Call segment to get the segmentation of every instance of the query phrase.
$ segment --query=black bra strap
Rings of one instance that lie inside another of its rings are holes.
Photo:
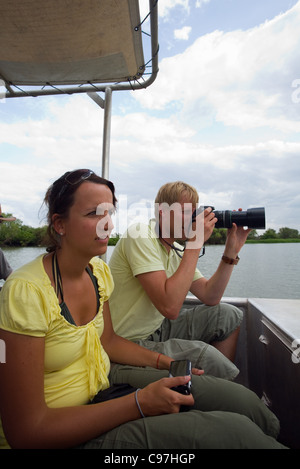
[[[97,302],[97,311],[99,310],[100,304],[100,295],[98,287],[98,282],[96,277],[93,273],[90,267],[88,266],[87,265],[86,270],[90,277],[94,286],[96,294]]]
[[[62,303],[64,301],[63,294],[62,281],[58,263],[57,258],[56,252],[55,252],[52,259],[52,270],[55,287],[55,292],[58,298],[60,294],[61,300]]]

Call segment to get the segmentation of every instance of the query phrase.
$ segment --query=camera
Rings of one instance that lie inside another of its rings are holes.
[[[169,372],[169,377],[184,376],[192,376],[192,372],[191,361],[189,360],[176,360],[171,362]],[[189,395],[191,392],[191,379],[189,382],[184,385],[180,385],[172,388],[173,390],[178,392],[182,394]]]
[[[251,208],[244,211],[233,211],[227,210],[223,211],[215,210],[215,208],[211,206],[205,206],[199,208],[195,210],[192,216],[192,221],[195,221],[196,216],[204,209],[211,207],[215,215],[218,220],[215,225],[215,228],[231,228],[233,223],[236,223],[237,226],[246,226],[252,229],[265,229],[265,207]]]

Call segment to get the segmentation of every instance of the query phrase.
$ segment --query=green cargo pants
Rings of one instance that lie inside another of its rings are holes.
[[[202,368],[206,374],[230,380],[232,380],[238,375],[239,371],[235,364],[233,363],[214,347],[209,344],[215,341],[220,341],[224,340],[236,329],[240,326],[244,315],[240,309],[232,305],[223,303],[214,306],[198,305],[191,308],[182,308],[177,320],[172,320],[164,319],[160,328],[153,334],[145,340],[141,340],[135,341],[140,345],[151,350],[159,352],[171,357],[175,360],[188,359],[192,362],[192,366],[196,368]]]
[[[202,375],[204,376],[192,376],[192,390],[195,401],[194,407],[189,411],[159,416],[142,418],[122,425],[80,446],[80,448],[93,449],[217,449],[244,449],[258,448],[265,449],[281,449],[286,448],[276,441],[279,430],[279,423],[276,417],[258,398],[255,394],[244,387],[233,382],[214,377]],[[152,382],[168,375],[166,371],[152,369],[118,365],[113,365],[110,376],[110,383],[128,383],[135,387],[143,387]]]

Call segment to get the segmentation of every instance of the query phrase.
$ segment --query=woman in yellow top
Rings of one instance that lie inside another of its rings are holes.
[[[13,272],[6,282],[0,294],[0,339],[6,350],[5,362],[0,364],[0,447],[27,448],[158,448],[284,448],[275,439],[280,428],[277,419],[252,392],[231,382],[203,375],[200,370],[193,370],[192,395],[183,395],[170,388],[188,382],[188,377],[168,378],[168,369],[172,359],[143,348],[116,335],[112,328],[108,300],[114,285],[108,266],[97,257],[105,253],[112,225],[110,214],[116,203],[113,183],[99,177],[90,170],[83,169],[65,173],[48,190],[45,199],[49,209],[48,216],[50,242],[46,254]],[[110,385],[117,382],[128,383],[135,388],[128,395],[88,405],[96,394],[101,399]],[[188,412],[180,412],[180,405],[191,406]]]

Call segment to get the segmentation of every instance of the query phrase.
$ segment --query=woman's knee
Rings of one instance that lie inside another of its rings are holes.
[[[225,303],[219,303],[219,318],[218,320],[219,324],[218,328],[222,331],[225,337],[229,335],[240,326],[243,320],[243,311],[235,306]]]
[[[281,449],[285,448],[272,437],[265,434],[261,428],[252,421],[247,416],[229,412],[221,412],[215,411],[206,413],[204,416],[206,432],[202,434],[200,442],[202,448],[213,449]]]
[[[256,394],[244,386],[230,381],[209,376],[193,376],[192,381],[192,390],[195,400],[195,408],[204,411],[220,411],[231,412],[242,415],[247,417],[256,424],[267,434],[276,438],[279,432],[280,426],[277,418],[258,397]]]

